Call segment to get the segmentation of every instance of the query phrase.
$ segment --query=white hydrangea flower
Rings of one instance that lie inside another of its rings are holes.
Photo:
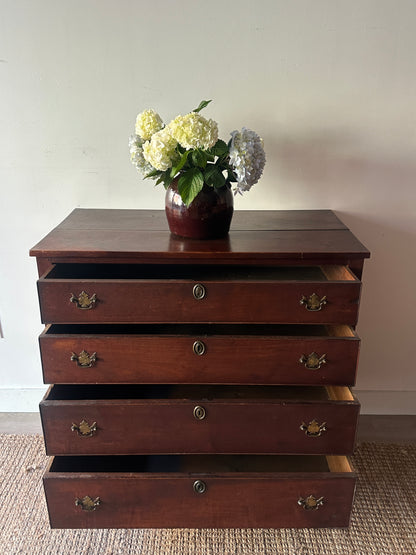
[[[176,151],[177,141],[172,137],[167,128],[165,128],[153,134],[150,141],[146,141],[143,145],[143,153],[145,160],[151,164],[156,170],[164,171],[171,167],[174,159],[176,158]]]
[[[150,140],[153,134],[159,131],[163,128],[163,122],[160,116],[153,109],[149,109],[142,112],[137,116],[136,121],[135,131],[138,136],[145,141]]]
[[[143,150],[143,140],[139,136],[134,134],[129,139],[129,143],[130,157],[131,161],[135,166],[143,175],[146,175],[155,169],[146,161],[144,157]]]
[[[235,130],[231,134],[232,138],[230,148],[230,162],[237,179],[236,192],[242,193],[249,190],[261,177],[265,164],[265,154],[263,146],[263,140],[253,131],[244,127],[241,132]]]
[[[218,141],[218,126],[216,122],[210,119],[208,120],[198,113],[192,112],[184,116],[178,116],[167,126],[173,138],[184,148],[188,150],[193,149],[209,149]]]

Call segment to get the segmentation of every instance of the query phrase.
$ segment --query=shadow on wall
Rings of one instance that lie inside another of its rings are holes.
[[[337,214],[371,251],[371,259],[364,263],[363,286],[358,331],[363,337],[360,358],[360,371],[357,385],[364,389],[412,390],[416,392],[416,375],[410,362],[414,356],[414,336],[416,328],[416,297],[414,284],[416,273],[416,259],[414,255],[416,242],[415,232],[406,228],[406,221],[401,221],[384,223],[382,217],[378,218],[371,214],[367,217],[358,217],[353,214],[335,211]]]
[[[267,150],[267,171],[278,183],[268,194],[292,208],[334,208],[349,209],[353,212],[369,215],[397,214],[402,220],[403,212],[414,218],[416,199],[416,160],[403,157],[400,152],[395,156],[382,154],[380,149],[347,130],[332,131],[318,130],[308,134],[286,135],[264,139]]]
[[[410,362],[413,358],[416,323],[416,297],[414,283],[416,272],[416,160],[406,158],[401,154],[383,155],[381,150],[346,131],[333,132],[321,131],[308,134],[286,136],[266,141],[269,169],[279,182],[267,194],[274,198],[276,207],[305,209],[331,208],[371,252],[371,257],[364,266],[362,301],[360,311],[359,333],[363,336],[357,385],[363,389],[416,390],[416,375]]]

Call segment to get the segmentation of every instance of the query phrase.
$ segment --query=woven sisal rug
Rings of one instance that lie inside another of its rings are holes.
[[[207,555],[293,555],[335,554],[416,555],[416,445],[403,445],[364,443],[358,446],[352,462],[360,475],[350,529],[324,529],[316,530],[270,529],[214,530],[194,529],[154,530],[50,530],[48,520],[41,479],[47,461],[41,436],[0,435],[0,553],[6,555],[45,555],[49,554],[104,555],[180,555],[184,554]]]

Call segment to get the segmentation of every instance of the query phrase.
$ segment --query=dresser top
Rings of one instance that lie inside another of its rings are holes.
[[[84,209],[76,209],[32,249],[29,255],[44,258],[78,258],[115,259],[123,258],[151,261],[167,261],[171,260],[202,261],[212,259],[227,261],[243,261],[248,258],[262,260],[284,259],[288,260],[349,258],[360,259],[368,258],[370,253],[338,218],[331,210],[243,211],[235,211],[229,235],[225,238],[212,240],[193,240],[176,237],[170,234],[164,211],[158,210]]]

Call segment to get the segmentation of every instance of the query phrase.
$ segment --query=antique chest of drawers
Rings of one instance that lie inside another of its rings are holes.
[[[39,338],[44,380],[51,385],[40,405],[47,454],[53,457],[43,479],[52,528],[188,527],[319,527],[348,525],[355,486],[355,475],[347,456],[353,451],[360,404],[349,389],[355,382],[360,340],[356,333],[363,263],[369,252],[331,211],[288,211],[236,212],[228,238],[207,241],[189,240],[169,235],[163,211],[77,209],[30,251],[38,262],[40,314],[46,328]]]

